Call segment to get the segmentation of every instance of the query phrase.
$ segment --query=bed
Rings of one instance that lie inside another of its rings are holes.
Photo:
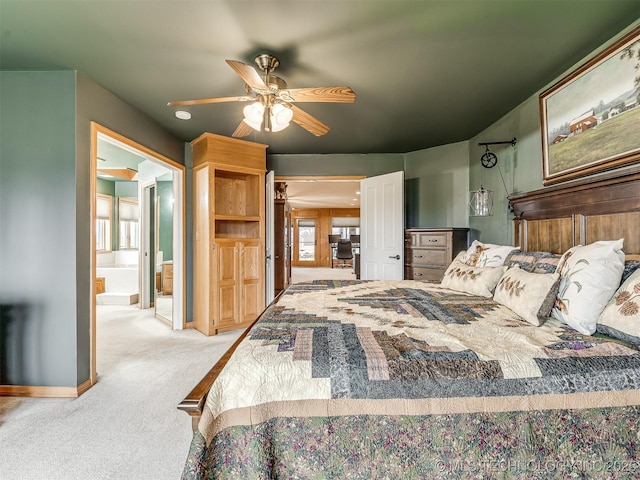
[[[183,479],[220,478],[318,478],[639,478],[640,466],[640,319],[632,304],[640,302],[640,170],[630,169],[510,197],[514,215],[514,246],[474,243],[452,263],[440,284],[411,281],[318,281],[290,286],[239,339],[180,405],[194,420],[194,434],[183,473]],[[622,324],[603,320],[608,311],[617,322],[621,307],[626,315]],[[591,326],[582,323],[584,306],[595,319]]]

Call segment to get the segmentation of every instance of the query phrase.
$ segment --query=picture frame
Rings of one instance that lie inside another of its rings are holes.
[[[539,95],[542,144],[543,182],[545,186],[599,173],[608,170],[640,162],[640,81],[640,27],[637,27]]]

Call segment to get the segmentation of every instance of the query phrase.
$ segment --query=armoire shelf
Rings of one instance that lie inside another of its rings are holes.
[[[248,326],[255,320],[265,306],[265,225],[264,221],[265,193],[266,145],[205,133],[193,141],[194,238],[194,325],[196,329],[207,335]]]

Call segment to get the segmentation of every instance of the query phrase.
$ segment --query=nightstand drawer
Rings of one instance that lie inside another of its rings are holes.
[[[405,278],[411,280],[417,280],[432,281],[439,282],[444,274],[445,269],[439,268],[435,268],[417,267],[405,266]]]
[[[447,233],[415,233],[411,235],[412,236],[411,245],[414,248],[446,247],[448,243],[447,240]]]
[[[448,253],[446,248],[430,249],[413,248],[405,250],[405,263],[416,266],[433,266],[441,268],[445,268],[448,264]]]

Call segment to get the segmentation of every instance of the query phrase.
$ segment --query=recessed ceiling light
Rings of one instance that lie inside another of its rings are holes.
[[[191,115],[190,112],[179,110],[175,112],[175,116],[180,119],[183,120],[187,120],[191,119]]]

